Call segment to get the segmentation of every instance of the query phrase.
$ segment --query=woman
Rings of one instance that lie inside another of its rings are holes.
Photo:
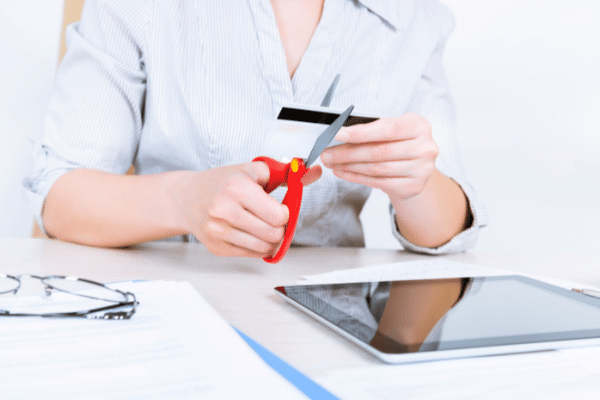
[[[326,150],[308,176],[294,245],[363,246],[364,240],[358,216],[372,188],[379,188],[389,196],[393,232],[406,249],[434,254],[465,250],[474,244],[479,229],[485,222],[475,195],[462,176],[454,130],[454,114],[441,61],[445,41],[454,24],[449,10],[434,1],[264,0],[233,1],[141,0],[122,2],[114,0],[87,0],[80,23],[69,26],[67,37],[68,51],[57,73],[56,89],[49,108],[44,143],[36,145],[36,170],[25,182],[35,213],[49,235],[65,240],[97,246],[121,246],[178,236],[202,242],[212,253],[224,256],[265,257],[273,253],[282,239],[289,212],[280,202],[281,194],[267,195],[262,188],[270,175],[264,163],[250,161],[259,154],[266,135],[284,103],[318,104],[336,73],[342,76],[331,106],[339,109],[354,103],[355,110],[382,115],[378,121],[341,130],[336,138],[344,144]],[[133,162],[137,176],[123,176]]]

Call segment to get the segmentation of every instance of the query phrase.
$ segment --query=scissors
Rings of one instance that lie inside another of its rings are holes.
[[[282,203],[288,207],[289,211],[289,219],[285,229],[285,233],[284,238],[280,247],[275,255],[263,258],[263,260],[269,263],[278,263],[285,255],[289,248],[296,229],[303,193],[303,186],[301,179],[310,168],[310,165],[319,157],[322,152],[329,144],[347,120],[354,107],[352,104],[342,113],[336,118],[334,122],[323,131],[318,137],[306,161],[301,158],[293,158],[290,163],[285,164],[268,157],[261,156],[253,159],[253,162],[261,161],[266,163],[269,169],[270,175],[269,180],[263,188],[268,194],[286,182],[288,189]],[[339,79],[339,74],[335,79],[328,91],[321,105],[326,107],[328,106],[336,86]]]

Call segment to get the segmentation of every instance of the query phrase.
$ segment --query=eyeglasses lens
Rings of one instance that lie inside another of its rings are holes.
[[[127,296],[121,293],[98,284],[88,282],[84,280],[80,280],[76,278],[70,278],[48,277],[43,280],[45,284],[58,291],[87,297],[100,300],[104,300],[116,303],[127,301]]]
[[[14,279],[2,274],[0,274],[0,294],[13,292],[15,289],[19,287],[19,283],[18,280]]]

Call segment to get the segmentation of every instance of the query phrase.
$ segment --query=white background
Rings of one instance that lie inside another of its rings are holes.
[[[468,177],[486,204],[490,217],[489,226],[484,229],[474,251],[600,252],[596,242],[600,237],[600,156],[600,43],[600,3],[594,0],[527,0],[446,0],[456,17],[456,28],[447,45],[446,66],[457,107],[460,145]],[[20,180],[32,167],[25,136],[41,138],[44,113],[49,99],[58,54],[63,0],[0,0],[0,237],[25,237],[30,235],[32,218],[25,207],[20,188]],[[391,236],[385,197],[379,193],[370,199],[361,217],[365,226],[368,247],[399,247]]]
[[[0,0],[0,237],[25,237],[30,236],[33,218],[25,206],[20,186],[23,176],[29,172],[32,162],[28,147],[27,136],[41,138],[44,114],[48,103],[58,59],[63,0]]]

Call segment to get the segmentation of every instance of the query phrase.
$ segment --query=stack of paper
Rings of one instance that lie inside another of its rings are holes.
[[[187,283],[148,281],[120,283],[112,286],[134,293],[140,303],[136,313],[130,320],[107,320],[26,318],[10,317],[0,318],[0,397],[4,399],[266,399],[305,399],[304,395],[264,363],[246,344],[227,322]]]
[[[600,348],[594,347],[532,353],[442,361],[392,366],[388,365],[365,368],[333,370],[316,381],[344,400],[357,400],[370,399],[374,400],[411,399],[425,400],[534,399],[544,400],[551,399],[596,399],[600,397]]]

